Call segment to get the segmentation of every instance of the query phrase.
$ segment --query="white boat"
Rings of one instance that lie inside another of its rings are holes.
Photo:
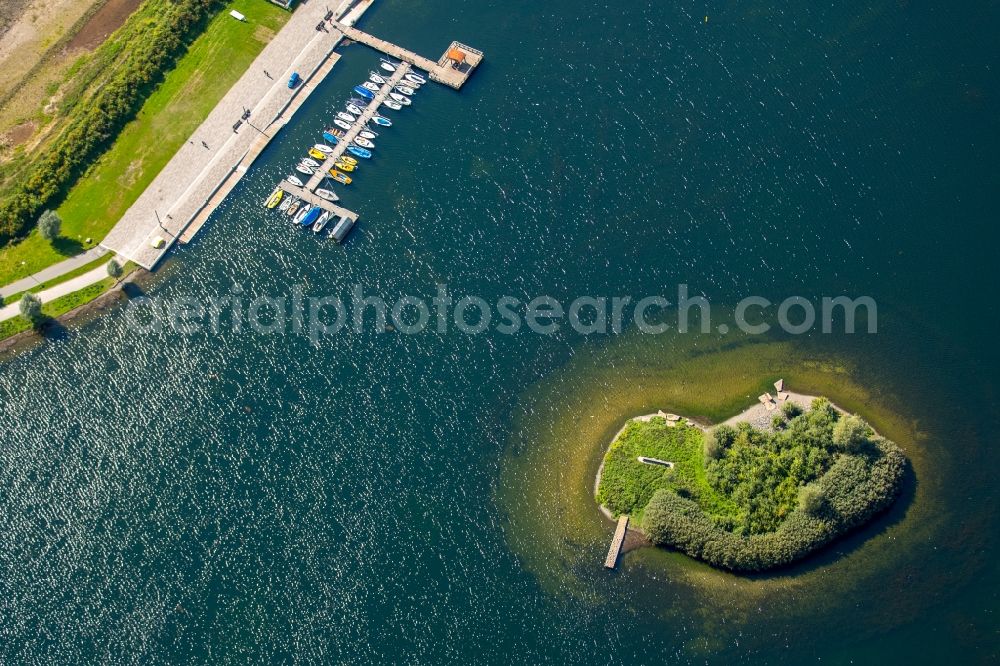
[[[314,168],[314,169],[320,166],[318,162],[310,158],[304,158],[300,163],[308,167]]]
[[[314,169],[303,164],[300,164],[295,167],[298,172],[308,175],[314,175]]]
[[[361,108],[356,105],[352,103],[348,103],[346,106],[347,111],[359,117],[363,112]]]
[[[345,130],[351,130],[351,124],[339,118],[337,118],[332,122],[339,127]]]
[[[380,84],[386,84],[386,79],[374,72],[370,72],[369,80],[375,83]]]
[[[354,139],[354,143],[365,148],[370,148],[368,149],[374,148],[374,144],[370,140],[359,136]]]
[[[427,79],[420,75],[412,72],[409,72],[404,75],[405,79],[413,83],[420,85],[427,83]]]
[[[390,99],[385,99],[382,104],[388,108],[399,111],[403,106],[397,102]]]
[[[311,206],[307,205],[303,205],[297,215],[293,219],[294,224],[301,224],[302,219],[306,216],[311,209]]]
[[[330,190],[321,188],[316,190],[315,189],[315,194],[320,197],[328,201],[337,201],[338,199],[337,195]]]
[[[312,228],[313,232],[318,234],[323,230],[327,223],[331,215],[329,211],[324,211],[322,214],[313,225]]]
[[[399,93],[394,92],[390,93],[390,97],[397,102],[404,106],[409,106],[412,102],[409,97]]]
[[[409,86],[403,85],[396,85],[394,89],[406,95],[415,95],[415,90]]]
[[[367,139],[373,139],[377,137],[377,133],[367,130],[363,130],[358,133],[358,136]]]
[[[289,196],[284,198],[279,207],[279,212],[285,212],[293,202],[297,201],[297,197],[293,196]]]
[[[356,122],[356,117],[353,115],[343,111],[337,113],[337,117],[345,122],[352,123]]]
[[[391,73],[396,71],[396,66],[384,60],[380,65],[383,70]]]
[[[330,146],[325,144],[315,144],[314,147],[317,150],[325,154],[329,154],[333,152],[334,149]]]
[[[380,88],[377,84],[367,81],[360,85],[363,88],[368,90],[372,92],[380,92]]]
[[[287,177],[286,180],[293,185],[300,187],[304,187],[303,181],[296,176],[292,175]]]

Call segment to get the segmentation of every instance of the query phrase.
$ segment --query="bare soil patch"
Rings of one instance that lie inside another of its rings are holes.
[[[66,45],[66,51],[73,51],[78,49],[91,50],[97,47],[112,33],[120,27],[136,8],[140,5],[142,0],[108,0]]]

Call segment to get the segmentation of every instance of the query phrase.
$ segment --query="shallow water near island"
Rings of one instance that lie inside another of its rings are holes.
[[[996,354],[990,175],[969,168],[996,153],[994,16],[973,6],[959,26],[934,10],[881,1],[861,8],[774,8],[757,2],[713,11],[656,5],[487,3],[461,9],[426,0],[373,6],[361,27],[435,58],[454,38],[486,51],[487,59],[459,94],[428,84],[377,139],[376,158],[362,165],[342,201],[362,218],[345,247],[321,242],[259,206],[379,58],[355,45],[191,245],[176,252],[146,289],[154,299],[266,294],[342,295],[357,283],[369,294],[433,296],[440,282],[458,296],[674,295],[679,281],[725,305],[744,297],[870,295],[879,302],[879,334],[788,338],[580,336],[565,328],[554,335],[340,333],[317,346],[296,334],[138,332],[119,310],[0,365],[0,598],[0,653],[9,662],[188,661],[383,663],[652,661],[784,663],[938,659],[958,654],[985,662],[998,648],[990,613],[1000,586],[996,554]],[[724,575],[680,555],[652,549],[630,552],[613,574],[600,568],[611,532],[588,495],[603,447],[627,417],[663,408],[713,421],[740,410],[781,374],[796,390],[826,394],[904,446],[914,465],[912,496],[879,522],[795,567],[762,578]]]

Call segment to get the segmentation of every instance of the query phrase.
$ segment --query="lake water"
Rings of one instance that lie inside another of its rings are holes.
[[[362,46],[348,46],[334,71],[190,246],[176,252],[145,291],[156,301],[225,295],[348,296],[354,285],[391,300],[407,294],[430,299],[442,283],[457,297],[675,296],[678,282],[728,307],[743,297],[870,295],[879,303],[878,335],[769,337],[759,346],[724,339],[581,335],[564,327],[555,334],[341,332],[314,345],[302,334],[271,335],[225,326],[217,333],[139,332],[125,311],[116,311],[0,365],[0,653],[9,662],[554,662],[883,663],[888,660],[991,662],[997,658],[997,453],[996,250],[998,16],[991,3],[932,7],[896,2],[782,8],[758,3],[674,4],[485,2],[474,6],[426,0],[379,3],[360,27],[434,58],[455,38],[485,51],[486,61],[459,93],[428,83],[377,140],[377,154],[341,198],[362,217],[346,247],[319,240],[259,206],[378,59]],[[801,390],[824,390],[900,440],[914,461],[915,480],[899,508],[864,532],[790,571],[753,580],[711,572],[678,555],[648,550],[626,554],[617,573],[600,569],[612,527],[584,500],[603,438],[631,415],[662,406],[717,419],[781,372]]]

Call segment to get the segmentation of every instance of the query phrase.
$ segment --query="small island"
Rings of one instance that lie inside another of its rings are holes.
[[[890,506],[898,495],[907,461],[900,447],[876,433],[862,418],[840,410],[827,400],[780,391],[780,405],[766,393],[759,405],[714,428],[705,428],[676,416],[662,413],[631,419],[612,442],[599,472],[595,498],[610,517],[628,515],[654,545],[673,548],[716,567],[737,572],[759,572],[796,561],[867,522]]]

